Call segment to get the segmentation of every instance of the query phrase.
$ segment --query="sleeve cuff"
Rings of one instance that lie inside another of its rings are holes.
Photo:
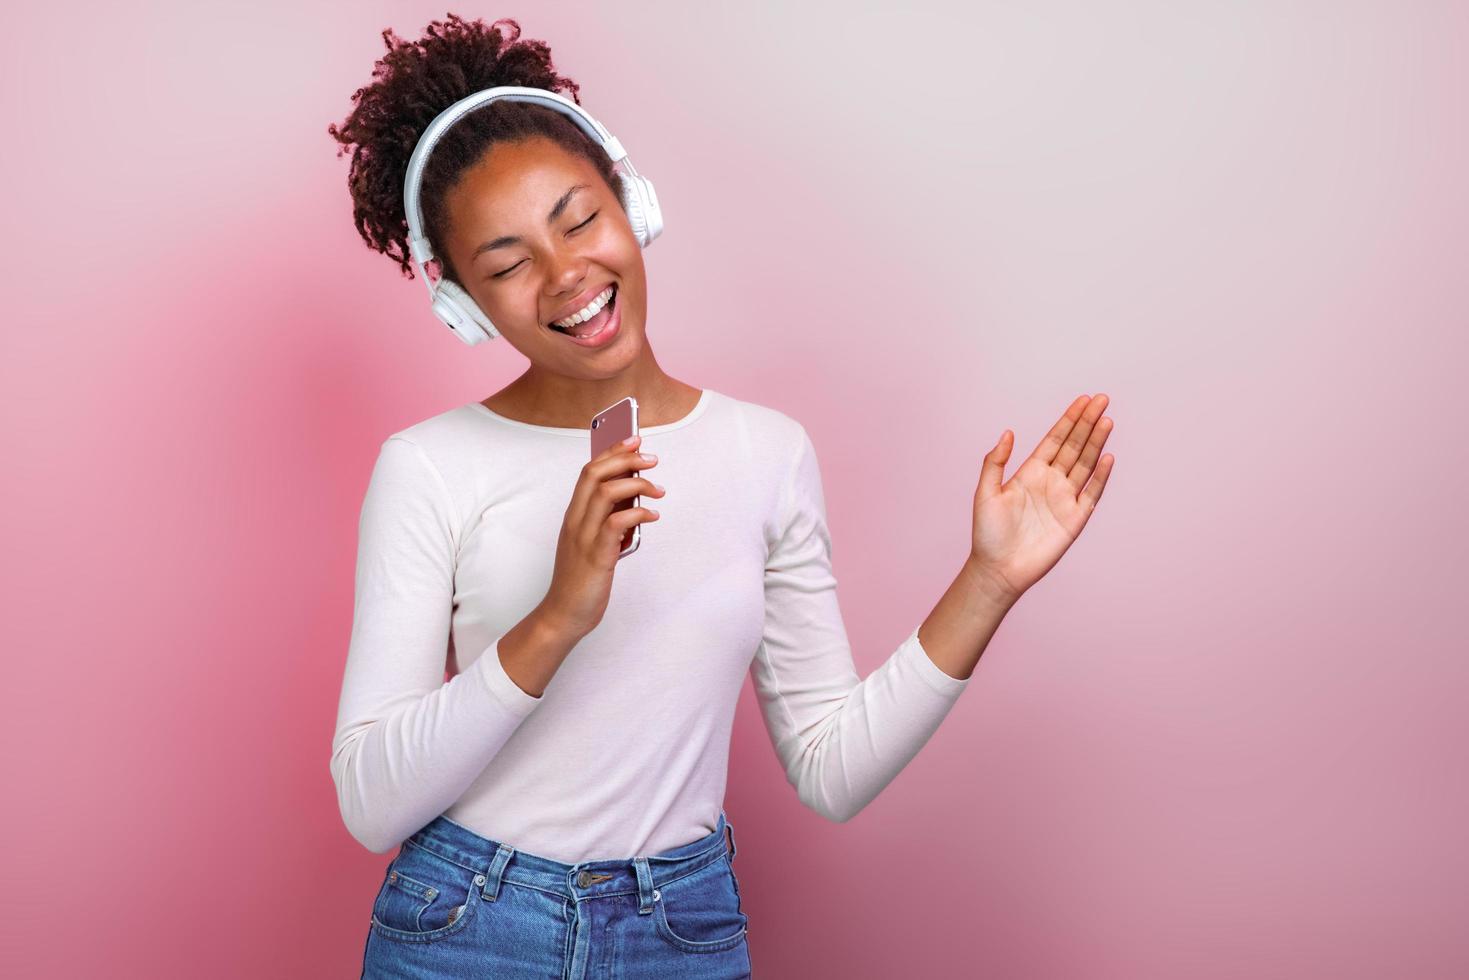
[[[497,638],[482,654],[478,666],[482,667],[479,673],[489,691],[501,705],[517,716],[523,718],[542,702],[543,698],[534,696],[520,688],[505,670],[499,656]]]
[[[955,698],[959,696],[972,679],[973,675],[968,678],[956,678],[946,673],[932,660],[919,641],[918,634],[919,628],[915,627],[899,648],[900,653],[904,656],[918,675],[937,693],[944,697]]]

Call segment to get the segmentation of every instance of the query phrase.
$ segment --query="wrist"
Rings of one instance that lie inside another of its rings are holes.
[[[986,601],[1005,612],[1018,601],[1022,593],[1012,588],[1004,577],[971,554],[964,565],[960,575],[970,583],[971,588]]]
[[[549,641],[554,643],[572,646],[585,636],[585,631],[574,628],[562,617],[544,603],[535,608],[529,616],[534,622],[536,632]]]

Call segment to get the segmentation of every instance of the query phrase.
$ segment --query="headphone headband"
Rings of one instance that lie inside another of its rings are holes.
[[[495,86],[469,95],[440,112],[421,135],[411,155],[404,180],[404,206],[409,232],[409,250],[428,288],[433,311],[465,343],[473,345],[500,334],[465,291],[446,279],[430,283],[424,266],[434,258],[433,247],[424,234],[419,190],[427,160],[443,134],[466,114],[495,100],[532,103],[558,111],[570,119],[617,164],[631,177],[623,179],[623,205],[641,247],[645,248],[663,230],[662,216],[651,181],[639,174],[619,140],[574,101],[546,89],[521,86]]]

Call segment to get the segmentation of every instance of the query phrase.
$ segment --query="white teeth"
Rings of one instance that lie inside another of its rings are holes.
[[[596,315],[612,295],[613,287],[610,285],[585,308],[572,316],[562,320],[553,321],[552,325],[560,327],[570,327],[587,320]]]

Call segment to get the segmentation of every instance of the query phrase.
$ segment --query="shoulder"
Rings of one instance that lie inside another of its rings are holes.
[[[802,453],[809,439],[806,429],[798,420],[776,408],[727,395],[723,395],[737,426],[748,438],[749,444],[757,454],[766,458],[774,465],[788,470]]]
[[[404,440],[420,447],[431,456],[453,451],[476,437],[480,430],[480,419],[472,403],[455,407],[407,426],[389,434],[385,440]]]
[[[483,455],[485,437],[483,423],[472,405],[461,405],[393,431],[384,438],[379,446],[378,467],[403,476],[404,480],[415,478],[447,493],[452,498],[459,498],[467,462]]]
[[[390,433],[383,443],[403,442],[416,446],[423,456],[446,474],[455,467],[456,462],[484,454],[493,438],[494,431],[485,425],[485,414],[477,403],[466,403],[436,414]]]
[[[797,419],[779,409],[753,402],[731,398],[732,416],[738,419],[741,429],[748,434],[747,444],[751,450],[748,461],[756,476],[748,483],[763,487],[765,493],[763,527],[767,549],[771,548],[795,526],[825,525],[824,489],[814,445],[804,425]]]

